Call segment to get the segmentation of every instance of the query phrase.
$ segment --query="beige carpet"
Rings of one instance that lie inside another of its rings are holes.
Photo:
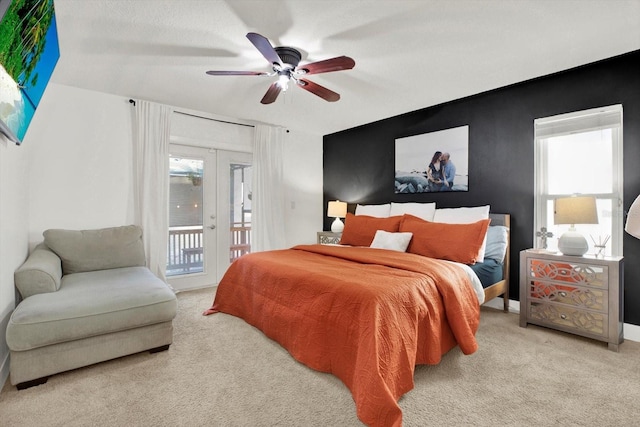
[[[334,376],[313,371],[293,360],[284,349],[241,320],[224,314],[203,317],[200,312],[209,307],[214,291],[210,289],[179,294],[179,312],[175,324],[175,340],[169,351],[152,355],[144,353],[54,376],[46,384],[19,392],[7,382],[0,395],[0,426],[360,426],[351,396],[345,386]],[[439,366],[418,366],[415,376],[415,388],[400,400],[406,426],[510,425],[515,426],[579,425],[588,426],[628,426],[640,424],[640,343],[625,342],[618,353],[608,351],[605,344],[532,326],[519,328],[517,315],[484,308],[478,337],[480,348],[474,355],[464,356],[456,348],[448,353]]]

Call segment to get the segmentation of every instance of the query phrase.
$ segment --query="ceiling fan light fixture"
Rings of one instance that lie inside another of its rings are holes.
[[[277,83],[279,87],[280,87],[282,91],[287,91],[290,78],[290,76],[286,73],[280,73],[278,79]]]

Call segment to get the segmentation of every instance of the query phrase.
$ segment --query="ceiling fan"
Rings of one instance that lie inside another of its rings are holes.
[[[261,101],[262,104],[269,104],[275,101],[281,91],[286,91],[291,81],[302,88],[330,102],[334,102],[340,100],[340,95],[318,84],[303,78],[305,75],[352,69],[355,65],[355,61],[350,57],[342,56],[298,66],[302,56],[299,51],[291,47],[283,46],[274,48],[267,38],[259,34],[250,32],[246,36],[267,60],[272,68],[272,72],[236,71],[206,71],[210,75],[239,75],[278,76],[278,80],[271,84]]]

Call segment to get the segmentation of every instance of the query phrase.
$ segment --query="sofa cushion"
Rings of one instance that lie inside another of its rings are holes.
[[[62,274],[61,262],[59,257],[43,244],[39,244],[34,249],[27,259],[24,264],[17,269],[14,274],[14,282],[23,299],[27,298],[33,295],[57,291],[60,287]]]
[[[145,267],[128,267],[124,268],[78,273],[63,276],[60,291],[35,295],[22,301],[13,312],[6,330],[6,343],[12,351],[24,351],[40,347],[173,320],[176,314],[177,301],[175,295],[164,282],[156,277]]]
[[[91,230],[73,230],[51,229],[44,232],[44,243],[61,258],[63,274],[71,274],[81,272],[137,266],[144,266],[146,262],[142,237],[142,230],[139,226],[130,225],[125,226]]]

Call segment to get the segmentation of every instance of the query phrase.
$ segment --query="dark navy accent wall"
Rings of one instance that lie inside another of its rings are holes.
[[[476,206],[490,204],[492,212],[512,214],[510,295],[513,300],[519,298],[519,251],[533,246],[534,166],[533,119],[614,104],[623,104],[624,160],[624,207],[625,213],[640,191],[640,50],[609,59],[547,76],[438,105],[324,136],[324,229],[330,229],[331,218],[326,218],[327,201],[337,199],[351,203],[372,204],[395,202],[437,202],[437,207]],[[394,194],[395,138],[456,127],[469,124],[469,192],[446,193]],[[640,325],[640,241],[624,233],[625,275],[625,322]]]

